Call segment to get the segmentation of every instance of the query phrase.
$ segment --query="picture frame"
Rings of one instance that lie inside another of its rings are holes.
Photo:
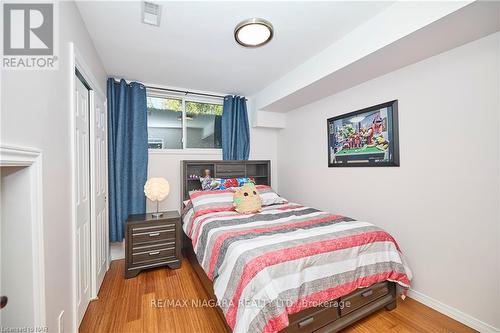
[[[399,152],[398,111],[398,100],[394,100],[326,119],[327,120],[328,156],[328,167],[396,167],[400,165]]]

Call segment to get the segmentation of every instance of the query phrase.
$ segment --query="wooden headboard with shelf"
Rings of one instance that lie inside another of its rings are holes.
[[[201,185],[200,180],[196,177],[201,177],[204,173],[204,169],[209,169],[213,178],[254,177],[258,185],[271,185],[271,166],[269,160],[185,160],[181,162],[181,202],[185,200],[189,199],[189,191],[196,190],[201,190]]]

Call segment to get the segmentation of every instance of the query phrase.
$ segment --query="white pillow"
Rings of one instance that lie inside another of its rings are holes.
[[[264,185],[257,185],[256,187],[260,195],[262,203],[262,206],[267,206],[271,205],[288,203],[289,202],[285,199],[279,196],[270,186]]]

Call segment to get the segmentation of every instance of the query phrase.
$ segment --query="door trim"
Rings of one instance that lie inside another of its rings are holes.
[[[0,166],[23,166],[29,168],[30,180],[30,204],[32,211],[31,217],[32,239],[32,254],[34,306],[34,323],[35,327],[46,327],[45,281],[44,230],[43,210],[42,165],[42,155],[41,151],[35,149],[15,146],[0,145]]]
[[[72,269],[73,293],[72,309],[73,315],[72,331],[77,332],[80,322],[78,316],[77,299],[78,287],[77,278],[77,271],[76,244],[76,207],[75,203],[76,179],[75,169],[76,165],[75,156],[75,139],[74,134],[76,129],[75,118],[76,114],[74,90],[75,90],[75,71],[77,70],[90,87],[89,94],[89,105],[93,107],[95,96],[96,93],[107,104],[106,96],[97,83],[98,82],[75,44],[70,41],[69,46],[70,59],[68,72],[69,76],[69,105],[71,117],[70,121],[71,139],[71,167],[72,225],[72,253],[73,265]],[[90,237],[91,245],[91,300],[97,299],[97,287],[96,274],[94,266],[97,252],[96,245],[96,221],[92,210],[95,206],[93,202],[95,198],[91,194],[91,206],[90,219],[91,232]],[[90,122],[89,139],[93,140],[92,136],[95,131],[94,114],[90,111],[89,124]],[[91,147],[90,156],[90,175],[95,175],[95,159],[94,152]],[[106,236],[106,271],[110,266],[109,251],[109,238]],[[107,158],[106,161],[105,191],[107,196],[108,191],[107,174]],[[106,218],[106,235],[109,233],[108,212]],[[90,192],[93,188],[93,179],[89,176],[90,182]],[[107,140],[105,157],[107,157]]]

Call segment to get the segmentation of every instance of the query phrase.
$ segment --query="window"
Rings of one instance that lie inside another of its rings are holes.
[[[148,145],[150,149],[182,149],[182,131],[182,100],[180,99],[154,96],[148,96],[147,99],[148,121]]]
[[[186,115],[187,139],[186,148],[221,148],[221,130],[222,106],[223,105],[190,101],[185,101]]]
[[[222,101],[214,100],[202,100],[189,96],[179,96],[148,92],[147,100],[148,120],[148,145],[150,149],[169,149],[202,148],[221,149],[221,120],[223,108]]]

